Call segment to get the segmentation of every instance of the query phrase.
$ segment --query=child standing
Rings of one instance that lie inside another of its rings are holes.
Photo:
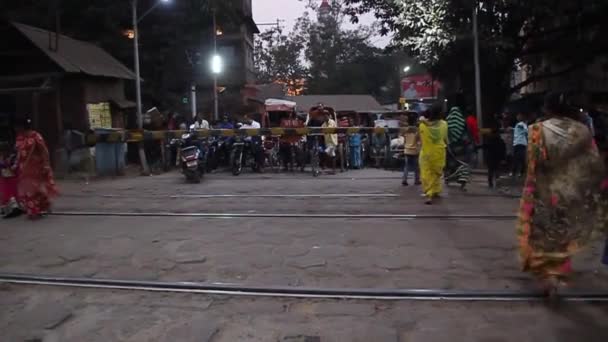
[[[408,180],[409,172],[414,172],[415,178],[415,185],[420,185],[420,172],[418,162],[420,151],[420,137],[418,131],[415,129],[416,125],[416,119],[413,117],[408,117],[408,131],[404,135],[404,145],[405,163],[404,168],[402,186],[409,186]]]

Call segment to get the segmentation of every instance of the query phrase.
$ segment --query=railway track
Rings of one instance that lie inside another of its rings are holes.
[[[0,283],[19,285],[33,285],[80,288],[162,292],[170,292],[189,293],[207,295],[221,295],[259,297],[301,298],[320,299],[392,300],[443,301],[455,301],[518,302],[543,301],[547,298],[543,293],[535,291],[500,290],[492,291],[468,290],[405,289],[379,289],[282,287],[275,286],[261,287],[234,284],[186,282],[171,282],[107,279],[99,279],[76,277],[62,277],[43,275],[0,273]],[[608,302],[608,292],[568,292],[558,294],[561,300],[571,302]]]
[[[516,215],[459,214],[347,214],[349,213],[342,214],[338,213],[334,214],[326,213],[260,213],[254,212],[242,213],[217,213],[209,212],[205,213],[191,212],[131,212],[125,211],[121,212],[109,211],[54,211],[48,216],[88,216],[93,217],[97,216],[114,217],[180,217],[203,218],[213,219],[218,218],[226,219],[247,218],[274,218],[278,219],[285,218],[327,219],[384,219],[407,220],[509,220],[516,219]]]
[[[130,198],[153,199],[161,199],[165,198],[174,199],[211,199],[234,198],[396,198],[400,196],[394,193],[358,194],[275,194],[198,194],[194,193],[190,194],[187,193],[183,194],[168,194],[146,195],[132,195],[110,194],[70,194],[62,195],[62,197],[83,198],[97,197],[104,198]]]

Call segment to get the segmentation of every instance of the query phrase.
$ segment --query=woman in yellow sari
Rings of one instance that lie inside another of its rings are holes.
[[[573,111],[566,106],[562,94],[549,94],[545,101],[546,120],[534,124],[529,128],[528,149],[528,170],[520,207],[517,233],[523,270],[532,273],[540,280],[547,295],[554,298],[558,286],[567,280],[568,275],[572,272],[571,257],[588,244],[596,231],[605,230],[607,221],[606,196],[608,184],[603,163],[588,128],[570,115]]]
[[[440,118],[441,114],[441,107],[437,106],[433,106],[429,112],[427,112],[428,118],[422,119],[419,126],[419,131],[421,142],[421,150],[419,158],[419,162],[421,174],[421,179],[423,191],[426,198],[426,204],[432,204],[433,199],[440,196],[442,189],[442,183],[441,179],[443,174],[446,162],[446,151],[448,136],[448,127],[446,122]]]

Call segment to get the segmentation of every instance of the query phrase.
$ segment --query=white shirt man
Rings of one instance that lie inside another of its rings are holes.
[[[197,130],[202,129],[209,129],[209,123],[207,120],[203,119],[199,122],[200,121],[195,121],[191,127]]]
[[[244,129],[260,129],[261,127],[260,123],[254,120],[251,120],[251,123],[247,124],[248,123],[243,123],[241,127],[239,128]]]
[[[250,123],[247,123],[245,119],[245,121],[246,122],[241,125],[240,129],[260,129],[261,127],[260,123],[252,119],[248,119],[250,120]],[[252,141],[252,137],[250,136],[246,137],[245,136],[245,141]]]

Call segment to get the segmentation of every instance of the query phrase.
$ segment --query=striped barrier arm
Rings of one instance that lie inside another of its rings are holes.
[[[367,127],[329,128],[315,128],[311,127],[299,128],[272,128],[250,129],[206,129],[197,131],[198,136],[202,138],[212,137],[259,136],[298,136],[320,134],[403,134],[409,132],[416,132],[417,128],[413,126],[409,127],[397,128]],[[94,133],[90,134],[85,137],[85,144],[91,146],[100,143],[119,143],[130,142],[153,141],[179,139],[187,131],[154,131],[126,130],[124,131]],[[489,129],[482,129],[480,133],[485,134],[489,133]]]
[[[306,127],[304,128],[272,128],[250,129],[211,129],[197,130],[198,136],[202,138],[212,137],[259,136],[299,136],[315,134],[365,134],[376,133],[380,134],[389,133],[395,133],[402,134],[409,131],[415,131],[416,127],[400,128],[372,128],[368,127],[330,128],[318,128]],[[98,143],[110,143],[133,142],[176,139],[180,138],[187,131],[150,131],[128,130],[124,131],[94,133],[87,135],[85,139],[87,145],[94,145]]]

